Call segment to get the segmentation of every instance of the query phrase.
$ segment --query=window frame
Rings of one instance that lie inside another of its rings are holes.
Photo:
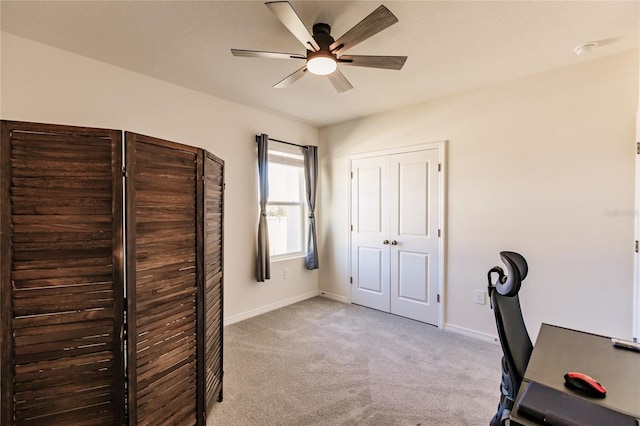
[[[269,165],[274,164],[293,166],[299,168],[299,201],[283,201],[273,200],[271,194],[267,202],[267,209],[272,206],[288,207],[291,206],[300,206],[300,221],[299,238],[300,250],[292,252],[288,252],[277,254],[270,254],[271,261],[278,261],[304,257],[306,256],[306,250],[305,245],[308,229],[307,223],[308,209],[306,197],[306,193],[304,169],[304,158],[300,148],[286,146],[278,143],[278,147],[268,146],[268,159]],[[270,234],[270,245],[271,243],[271,231]],[[271,190],[271,181],[269,184]]]

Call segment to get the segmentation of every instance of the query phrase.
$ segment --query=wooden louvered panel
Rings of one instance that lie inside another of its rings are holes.
[[[0,152],[1,176],[1,237],[2,397],[1,424],[120,424],[124,423],[123,301],[120,132],[81,128],[3,122]],[[131,174],[127,184],[128,256],[128,403],[130,424],[203,424],[205,409],[216,393],[222,397],[222,218],[223,162],[208,153],[207,195],[203,194],[203,150],[128,133],[128,170]]]
[[[223,365],[222,361],[223,317],[222,297],[223,293],[223,275],[222,271],[223,257],[222,245],[223,227],[224,161],[206,152],[204,163],[205,184],[204,189],[204,233],[205,237],[204,248],[205,263],[204,312],[204,328],[205,396],[207,413],[211,409],[215,400],[222,401],[222,383]]]
[[[131,423],[142,425],[183,424],[194,424],[198,423],[197,408],[197,333],[198,243],[198,149],[135,134],[127,133],[127,200],[129,285],[128,289],[129,321],[129,369],[130,385],[129,402]]]
[[[2,173],[1,201],[2,205],[2,424],[123,424],[124,385],[121,331],[123,324],[123,297],[121,251],[121,220],[122,184],[120,176],[121,150],[120,133],[115,131],[11,122],[2,122],[2,144],[0,150]]]

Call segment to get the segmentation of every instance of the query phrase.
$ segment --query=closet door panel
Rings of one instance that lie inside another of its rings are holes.
[[[2,173],[0,195],[2,215],[1,219],[2,379],[2,424],[120,424],[124,423],[123,310],[122,215],[121,135],[119,131],[3,121],[0,154]]]
[[[204,168],[205,183],[204,188],[204,234],[205,242],[204,251],[205,255],[204,316],[204,350],[206,386],[205,395],[207,414],[213,406],[215,399],[222,401],[223,346],[223,234],[224,176],[224,162],[220,159],[205,151]]]
[[[198,394],[198,351],[197,326],[198,318],[197,299],[198,283],[202,281],[202,266],[198,259],[202,250],[201,199],[202,156],[199,149],[126,132],[127,184],[127,273],[129,392],[129,423],[142,425],[181,424],[196,424],[203,418],[197,414],[201,409]]]

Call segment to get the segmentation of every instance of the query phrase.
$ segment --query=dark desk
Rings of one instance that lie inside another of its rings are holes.
[[[640,353],[617,348],[612,345],[610,338],[551,325],[543,324],[538,335],[511,417],[511,425],[535,425],[530,421],[518,416],[517,404],[522,395],[526,382],[537,382],[565,393],[577,394],[564,385],[564,374],[571,371],[582,372],[599,381],[607,390],[607,395],[604,399],[586,398],[591,402],[640,419]]]

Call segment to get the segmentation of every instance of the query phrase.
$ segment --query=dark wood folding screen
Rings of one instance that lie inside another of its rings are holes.
[[[202,245],[201,219],[197,218],[202,209],[199,203],[202,191],[202,160],[198,149],[170,143],[126,132],[127,156],[127,229],[130,236],[127,246],[128,272],[127,290],[129,311],[128,326],[128,358],[131,366],[129,395],[130,419],[132,424],[153,425],[164,422],[171,424],[195,424],[197,419],[196,346],[196,291],[202,275],[202,264],[196,260]]]
[[[2,359],[2,424],[122,424],[124,420],[124,388],[122,334],[124,320],[122,273],[122,229],[121,133],[117,131],[9,122],[2,122],[0,157],[2,173],[1,193]]]
[[[208,410],[213,407],[214,399],[222,400],[222,368],[223,346],[218,342],[222,341],[223,319],[223,243],[224,161],[205,151],[204,164],[205,185],[204,192],[204,223],[205,285],[203,286],[204,294],[201,298],[205,304],[201,310],[205,316],[199,323],[205,326],[204,334],[205,372],[206,382],[205,397]]]
[[[211,390],[222,396],[222,212],[223,162],[204,150],[126,132],[126,167],[122,167],[121,131],[94,129],[3,121],[0,150],[1,178],[0,255],[2,342],[1,362],[2,424],[205,424],[207,412],[213,402]],[[123,211],[123,186],[127,198]]]

